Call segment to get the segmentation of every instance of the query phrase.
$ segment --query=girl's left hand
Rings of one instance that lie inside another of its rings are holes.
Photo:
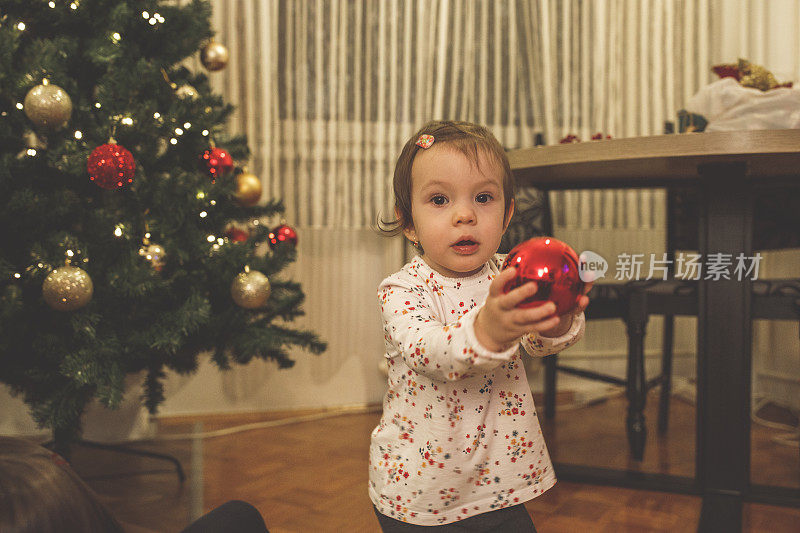
[[[590,300],[587,294],[591,291],[594,282],[585,283],[583,294],[578,299],[578,305],[572,312],[559,316],[560,320],[558,325],[551,329],[546,331],[543,331],[539,334],[544,337],[553,338],[559,337],[567,333],[571,329],[573,318],[581,314],[588,307]]]

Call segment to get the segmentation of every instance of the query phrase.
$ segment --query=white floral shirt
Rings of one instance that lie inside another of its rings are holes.
[[[517,345],[502,353],[488,351],[475,338],[474,321],[487,296],[489,287],[505,256],[495,255],[478,274],[465,278],[447,278],[431,269],[419,256],[382,282],[377,290],[383,318],[389,386],[384,399],[382,420],[372,432],[369,465],[369,495],[376,508],[384,515],[417,525],[439,525],[528,501],[552,487],[556,482]],[[552,339],[533,335],[524,337],[521,344],[530,355],[541,356],[559,352],[582,338],[586,323],[581,313],[564,336]]]

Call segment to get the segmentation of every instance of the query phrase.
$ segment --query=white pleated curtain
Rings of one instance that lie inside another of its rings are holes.
[[[587,142],[598,131],[616,138],[663,133],[664,121],[673,120],[687,98],[708,81],[708,0],[212,0],[217,38],[231,50],[229,67],[210,76],[217,90],[238,107],[229,124],[232,133],[247,133],[253,155],[248,167],[263,179],[266,197],[284,199],[287,221],[299,231],[298,259],[289,273],[302,284],[307,297],[303,322],[330,343],[325,356],[305,370],[305,355],[297,353],[299,363],[285,382],[286,391],[336,380],[341,368],[361,367],[359,384],[348,378],[318,401],[334,404],[360,401],[362,393],[379,400],[386,382],[375,368],[383,348],[374,289],[385,276],[401,267],[404,255],[398,240],[381,238],[372,229],[379,215],[391,215],[391,179],[395,162],[405,139],[430,119],[470,120],[488,126],[508,149],[532,146],[538,132],[552,145],[571,132]],[[615,190],[551,192],[555,235],[579,250],[592,250],[613,261],[617,254],[664,251],[664,192]],[[624,376],[625,332],[620,323],[597,326],[567,355],[588,368],[611,363]],[[676,344],[676,371],[695,349],[691,337],[682,335]],[[649,337],[647,350],[657,350],[658,338]]]
[[[378,215],[389,211],[393,164],[405,139],[430,118],[468,120],[487,125],[507,148],[531,146],[538,132],[552,145],[571,132],[585,141],[595,132],[625,137],[663,133],[664,125],[697,89],[709,81],[709,6],[707,0],[498,0],[214,0],[218,37],[231,50],[231,60],[217,86],[238,107],[230,125],[232,131],[247,133],[253,154],[250,169],[262,177],[267,195],[284,199],[288,219],[299,227],[358,228],[373,226]],[[652,217],[626,215],[632,205],[652,205],[663,198],[644,192],[555,193],[556,226],[597,225],[599,220],[583,220],[574,208],[596,203],[596,213],[619,212],[601,225],[624,224],[628,227],[652,227]]]

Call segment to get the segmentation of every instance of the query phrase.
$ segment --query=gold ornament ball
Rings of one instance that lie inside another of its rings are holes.
[[[24,100],[24,110],[29,119],[38,127],[56,130],[65,126],[71,117],[72,103],[68,94],[61,87],[51,84],[41,84],[31,89],[27,94]]]
[[[187,99],[196,100],[199,98],[199,94],[197,90],[190,85],[186,84],[178,88],[176,91],[177,96],[182,99]]]
[[[84,306],[91,300],[93,292],[93,283],[88,273],[78,267],[64,266],[52,271],[44,281],[42,292],[46,303],[52,308],[59,311],[69,311],[78,309]]]
[[[146,259],[156,271],[161,271],[165,263],[165,259],[166,253],[164,249],[161,245],[154,243],[150,243],[148,244],[144,244],[139,250],[139,255]]]
[[[236,186],[235,199],[240,206],[248,207],[256,205],[260,199],[262,194],[262,187],[261,180],[255,175],[247,172],[243,172],[238,175],[236,179]]]
[[[223,69],[228,64],[229,54],[227,48],[223,45],[214,41],[212,41],[201,49],[200,59],[205,68],[210,71],[217,71]]]
[[[234,279],[231,286],[231,295],[236,304],[244,308],[251,309],[261,308],[266,302],[270,295],[271,289],[268,278],[260,272],[256,271],[240,272]]]

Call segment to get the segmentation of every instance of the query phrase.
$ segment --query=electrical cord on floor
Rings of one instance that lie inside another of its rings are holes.
[[[278,419],[235,426],[213,431],[198,433],[167,434],[133,440],[127,442],[162,441],[201,439],[206,439],[230,435],[247,431],[280,426],[297,423],[319,420],[349,414],[364,414],[381,412],[382,408],[380,405],[360,405],[362,406],[340,407],[327,409],[319,413]]]
[[[772,436],[771,441],[785,446],[796,447],[800,445],[800,424],[793,425],[769,421],[759,416],[758,413],[764,405],[775,402],[763,397],[754,399],[751,415],[751,420],[755,423],[771,429],[786,431],[788,433]],[[790,411],[793,415],[797,417],[797,413],[790,408],[785,406],[780,406]]]
[[[624,394],[624,389],[620,387],[608,387],[603,394],[599,395],[587,400],[574,400],[569,403],[556,406],[556,412],[567,412],[588,407],[605,402],[606,401]]]

